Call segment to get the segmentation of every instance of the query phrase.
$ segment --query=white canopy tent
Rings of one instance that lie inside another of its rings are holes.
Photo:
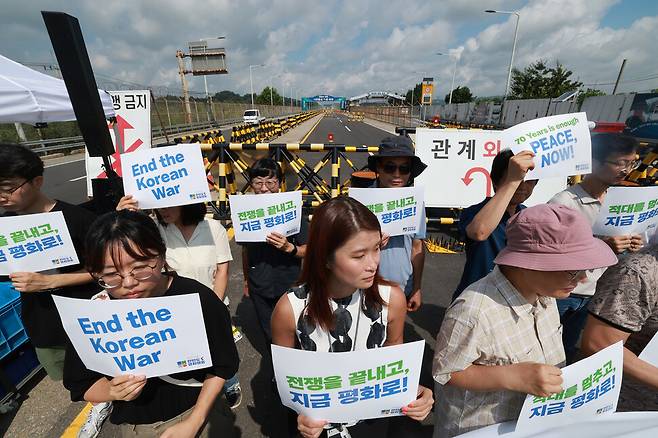
[[[9,123],[18,122],[32,125],[60,121],[68,121],[76,119],[64,81],[36,71],[0,55],[0,123]],[[113,117],[114,113],[111,96],[103,90],[99,90],[99,94],[106,117]]]

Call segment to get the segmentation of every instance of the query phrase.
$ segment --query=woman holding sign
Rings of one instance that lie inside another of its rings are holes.
[[[285,347],[316,351],[342,352],[376,348],[403,343],[403,329],[407,306],[404,294],[399,287],[383,280],[378,272],[382,236],[379,223],[375,215],[356,200],[342,196],[329,200],[317,209],[312,219],[304,266],[299,280],[300,286],[293,288],[278,301],[272,319],[273,343]],[[356,437],[385,436],[388,428],[388,418],[361,421],[354,425],[332,425],[326,434]],[[420,386],[418,399],[402,408],[403,414],[421,422],[428,414],[433,404],[432,391]],[[329,425],[326,421],[312,419],[304,415],[298,415],[298,428],[303,437],[319,437]]]
[[[115,405],[109,421],[121,425],[123,436],[183,437],[208,436],[209,426],[221,415],[215,401],[227,379],[236,373],[239,361],[232,335],[230,317],[226,308],[211,289],[196,281],[170,273],[165,258],[167,248],[153,220],[139,212],[121,211],[102,215],[92,226],[86,241],[86,264],[88,270],[106,290],[113,299],[147,298],[198,293],[212,361],[211,367],[173,375],[147,379],[138,375],[105,376],[86,368],[73,348],[67,350],[64,384],[71,393],[72,401],[111,402]]]

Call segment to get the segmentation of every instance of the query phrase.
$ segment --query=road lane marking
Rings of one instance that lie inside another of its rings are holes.
[[[86,158],[82,158],[80,159],[75,160],[71,161],[68,161],[60,163],[44,166],[44,168],[47,168],[59,166],[78,162],[86,160],[84,159]]]
[[[318,125],[322,120],[324,117],[324,113],[320,118],[313,126],[308,132],[302,139],[302,140],[298,143],[303,144],[313,131]]]
[[[61,438],[76,438],[78,435],[78,433],[86,421],[88,414],[92,407],[92,403],[87,403],[85,406],[72,422],[69,425],[61,436]]]
[[[72,182],[80,180],[86,178],[86,175],[85,175],[72,179],[70,179],[69,182]]]
[[[345,129],[349,132],[351,132],[350,128],[347,126],[345,126]]]

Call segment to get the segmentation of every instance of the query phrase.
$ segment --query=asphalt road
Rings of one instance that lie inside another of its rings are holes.
[[[77,154],[53,163],[48,160],[45,162],[43,191],[50,197],[71,203],[76,205],[88,201],[86,189],[86,174],[85,163],[83,154]]]

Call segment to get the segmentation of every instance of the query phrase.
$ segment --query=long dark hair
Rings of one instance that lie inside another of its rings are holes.
[[[165,258],[166,246],[153,220],[144,213],[126,210],[107,213],[97,218],[91,226],[85,241],[85,268],[92,273],[102,272],[106,262],[105,257],[107,249],[110,249],[110,255],[115,266],[120,267],[122,263],[120,253],[121,249],[136,260],[142,261],[158,257]]]
[[[182,225],[186,226],[193,225],[198,225],[205,217],[207,210],[205,203],[197,203],[193,204],[188,204],[180,206],[181,212],[180,211]],[[158,223],[164,227],[174,224],[167,224],[162,218],[159,212],[159,209],[154,209],[155,213]]]
[[[377,231],[381,234],[381,228],[376,216],[366,207],[355,199],[344,196],[339,196],[324,203],[314,212],[310,228],[309,237],[302,270],[299,280],[300,284],[305,283],[310,290],[307,311],[308,316],[312,322],[326,330],[332,328],[333,324],[331,308],[329,302],[330,292],[327,287],[331,274],[331,270],[328,266],[328,262],[333,260],[335,252],[355,234],[361,231]],[[364,291],[364,299],[363,308],[369,307],[379,309],[386,304],[380,296],[378,288],[379,284],[391,284],[380,278],[378,269],[371,287]]]

